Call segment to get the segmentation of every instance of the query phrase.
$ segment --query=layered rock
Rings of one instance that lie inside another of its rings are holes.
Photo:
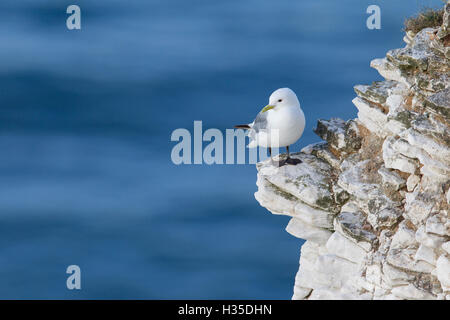
[[[308,146],[293,156],[302,160],[300,165],[276,167],[268,160],[257,165],[258,172],[256,200],[273,213],[287,215],[292,217],[286,229],[289,233],[306,241],[301,248],[299,270],[295,279],[293,299],[450,299],[450,220],[449,216],[450,194],[450,29],[449,21],[450,6],[447,2],[443,27],[425,29],[415,34],[408,33],[405,39],[407,45],[403,48],[389,51],[385,58],[373,60],[370,64],[387,80],[367,85],[355,85],[357,97],[352,101],[358,110],[358,118],[346,121],[339,119],[319,120],[315,132],[326,141]]]

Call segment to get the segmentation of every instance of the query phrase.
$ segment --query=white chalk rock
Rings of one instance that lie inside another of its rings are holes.
[[[434,234],[428,233],[425,231],[425,227],[424,226],[420,226],[417,231],[416,230],[415,237],[416,241],[424,245],[432,248],[439,247],[445,242],[446,242],[446,238],[444,237],[438,236]]]
[[[430,233],[438,235],[445,237],[450,235],[450,219],[443,214],[437,214],[427,219],[425,231],[428,233]]]
[[[366,255],[366,251],[361,247],[356,244],[345,237],[339,232],[334,232],[327,241],[326,245],[327,251],[337,256],[358,264],[361,264],[364,259]]]
[[[450,241],[447,242],[442,244],[442,249],[448,253],[446,254],[449,254],[450,256]]]
[[[333,219],[334,215],[329,212],[313,208],[307,205],[302,202],[297,202],[294,209],[295,213],[295,217],[303,221],[308,224],[317,227],[322,228],[333,229]]]
[[[403,172],[414,174],[419,166],[418,161],[412,158],[406,156],[398,151],[401,145],[399,144],[396,145],[396,149],[394,149],[394,144],[397,140],[393,137],[389,137],[384,141],[383,146],[383,159],[385,163],[385,167],[399,170]],[[406,153],[407,150],[402,150]]]
[[[444,291],[450,291],[450,261],[445,255],[441,255],[437,260],[436,267],[436,275],[441,284]]]
[[[429,247],[425,246],[421,244],[418,249],[415,255],[414,259],[417,260],[421,260],[426,262],[432,265],[436,265],[436,262],[437,258],[435,253],[433,249]]]
[[[400,223],[397,231],[394,235],[391,242],[391,248],[395,249],[399,249],[408,247],[413,245],[416,243],[415,238],[415,231],[405,219],[404,221]]]
[[[417,189],[416,189],[411,193],[406,193],[405,198],[405,211],[404,215],[412,221],[416,226],[426,219],[429,215],[434,206],[434,201],[429,201],[424,197],[424,193]]]
[[[357,274],[359,268],[357,264],[353,263],[348,260],[341,258],[333,254],[328,254],[324,255],[320,255],[316,261],[317,279],[315,280],[325,286],[337,289],[341,288],[346,282]]]
[[[292,218],[289,222],[285,230],[292,235],[298,238],[309,240],[316,243],[324,245],[332,234],[329,230],[312,226],[297,218]]]
[[[408,177],[406,184],[408,192],[412,192],[417,185],[420,181],[420,177],[417,175],[416,175],[413,174]]]
[[[384,59],[375,59],[371,61],[370,66],[378,71],[380,75],[384,77],[386,79],[400,82],[409,87],[410,85],[407,79],[403,76],[401,71],[392,64],[388,62],[386,58],[382,58]]]
[[[405,180],[397,173],[388,169],[383,166],[378,170],[378,172],[381,177],[384,184],[392,186],[395,191],[396,191],[402,188],[406,185]]]
[[[353,104],[359,109],[358,116],[359,120],[371,131],[379,135],[384,137],[387,133],[384,127],[388,120],[386,115],[379,109],[374,106],[371,106],[369,103],[358,97],[353,99]]]
[[[392,289],[392,294],[402,299],[423,300],[431,300],[436,298],[436,297],[429,293],[418,289],[413,285],[412,284],[408,284],[408,285],[396,287]]]
[[[393,266],[389,263],[386,261],[383,265],[382,270],[383,276],[382,280],[385,284],[386,282],[386,287],[393,287],[401,285],[406,285],[413,281],[415,277],[415,275],[414,274],[410,272],[406,272],[406,271]]]

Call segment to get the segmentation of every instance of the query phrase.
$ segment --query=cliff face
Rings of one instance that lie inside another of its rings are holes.
[[[301,249],[299,270],[296,276],[293,299],[450,299],[450,223],[449,214],[450,192],[450,1],[446,6],[443,26],[435,29],[427,28],[414,35],[410,33],[405,36],[406,47],[389,51],[385,58],[373,60],[370,64],[387,80],[369,85],[355,85],[356,97],[353,101],[358,110],[358,118],[346,121],[339,119],[319,120],[315,131],[324,141],[307,147],[293,156],[302,160],[301,165],[274,167],[269,160],[258,164],[257,191],[255,195],[258,202],[273,213],[287,215],[292,217],[286,229],[291,235],[307,240]]]

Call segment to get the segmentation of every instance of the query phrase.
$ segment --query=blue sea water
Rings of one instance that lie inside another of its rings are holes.
[[[402,21],[424,6],[440,6],[442,1],[380,0],[240,1],[180,0],[74,0],[70,2],[55,0],[1,0],[0,9],[0,299],[173,299],[228,298],[290,299],[302,241],[283,231],[289,218],[272,215],[254,200],[256,173],[255,165],[174,165],[170,159],[172,131],[179,128],[193,129],[193,120],[202,120],[204,128],[226,129],[237,123],[250,122],[275,88],[288,86],[298,93],[307,120],[304,136],[292,149],[297,150],[320,139],[311,132],[318,119],[338,116],[345,119],[355,117],[353,85],[382,79],[369,65],[371,59],[384,56],[387,50],[403,46]],[[77,3],[82,9],[82,31],[69,31],[66,27],[66,7]],[[66,266],[78,264],[82,272],[82,289],[71,291],[66,288]],[[381,7],[382,30],[368,30],[366,9],[372,3]]]

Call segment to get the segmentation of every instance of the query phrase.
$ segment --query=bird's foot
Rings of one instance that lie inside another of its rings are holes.
[[[284,164],[296,165],[301,163],[303,162],[299,159],[293,158],[288,157],[290,158],[288,158],[285,160],[284,161],[285,163]]]
[[[276,161],[274,164],[274,166],[278,167],[282,167],[282,166],[286,165],[286,160],[279,160],[281,161]]]
[[[277,161],[272,159],[274,158],[271,158],[271,165],[275,167],[281,167],[285,165],[286,164],[286,160],[281,160]]]
[[[288,164],[291,165],[296,165],[302,163],[301,159],[291,158],[290,157],[283,160],[275,161],[271,158],[271,162],[272,166],[279,167],[281,167]]]

